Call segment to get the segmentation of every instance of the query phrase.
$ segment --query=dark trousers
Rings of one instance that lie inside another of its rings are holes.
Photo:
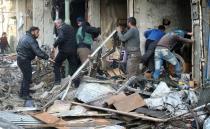
[[[129,52],[128,55],[127,66],[126,64],[127,77],[130,78],[130,77],[138,75],[140,71],[139,72],[139,67],[141,56],[141,52],[140,51],[138,52]]]
[[[17,63],[23,75],[23,79],[21,85],[20,92],[20,96],[29,96],[29,92],[30,84],[32,81],[32,70],[31,61],[29,60],[25,60],[18,57],[17,59]]]
[[[60,69],[62,65],[62,64],[66,59],[68,60],[71,71],[72,72],[68,74],[72,75],[73,75],[73,74],[77,69],[78,65],[78,61],[76,51],[75,52],[67,53],[59,52],[56,57],[55,60],[54,69],[55,79],[55,83],[60,83],[61,81],[61,73]]]
[[[1,54],[4,54],[6,50],[6,49],[2,47],[1,50]]]
[[[142,60],[141,60],[143,64],[147,67],[148,70],[153,72],[154,70],[154,52],[157,44],[158,43],[152,40],[146,40],[145,49],[145,53],[142,57]]]

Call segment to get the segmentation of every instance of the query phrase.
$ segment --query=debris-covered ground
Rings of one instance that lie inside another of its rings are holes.
[[[188,74],[182,74],[182,80],[177,83],[167,79],[163,79],[159,81],[153,81],[148,74],[146,75],[135,76],[125,80],[123,73],[118,70],[108,70],[103,78],[100,76],[91,77],[87,76],[81,76],[81,81],[79,87],[75,88],[75,85],[69,85],[69,83],[73,83],[70,76],[63,79],[60,87],[53,87],[53,69],[51,63],[37,60],[33,62],[33,82],[31,89],[36,90],[36,93],[32,94],[33,98],[33,107],[22,107],[26,104],[19,96],[19,90],[21,83],[21,73],[17,67],[15,55],[9,54],[11,55],[1,56],[0,73],[0,124],[13,129],[24,128],[38,128],[53,127],[61,129],[75,128],[78,129],[158,129],[197,129],[201,128],[206,129],[210,129],[209,104],[197,105],[199,99],[198,86],[192,82]],[[69,88],[66,96],[62,96],[65,90],[67,86]]]

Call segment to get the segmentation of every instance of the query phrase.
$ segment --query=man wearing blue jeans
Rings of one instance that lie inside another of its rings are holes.
[[[146,39],[145,48],[145,52],[141,59],[141,62],[145,65],[146,69],[145,71],[155,72],[154,71],[154,53],[157,43],[165,34],[165,27],[163,25],[159,25],[158,28],[159,29],[151,29],[147,30],[144,32],[144,36]]]
[[[160,70],[163,63],[163,60],[165,60],[170,63],[175,67],[175,75],[178,80],[181,76],[181,70],[180,65],[174,54],[170,51],[170,48],[173,46],[178,42],[189,43],[193,43],[193,41],[189,39],[183,38],[182,32],[181,34],[180,31],[174,31],[172,32],[171,32],[162,37],[158,43],[157,42],[157,46],[155,50],[155,71],[153,75],[154,80],[155,79],[158,79],[160,75]],[[187,33],[190,35],[191,35],[191,33]]]

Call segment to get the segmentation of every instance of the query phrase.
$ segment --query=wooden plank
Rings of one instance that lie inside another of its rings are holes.
[[[42,113],[31,114],[32,116],[41,121],[48,124],[52,124],[53,127],[53,124],[55,128],[60,129],[68,129],[70,128],[64,126],[68,124],[68,123],[60,118],[57,118],[57,117],[50,114],[46,112],[42,112]],[[60,126],[60,127],[57,126],[61,125]]]
[[[109,98],[106,100],[105,101],[106,104],[110,106],[111,105],[118,101],[119,101],[125,98],[127,96],[122,92],[117,95],[114,95]]]
[[[129,112],[145,105],[145,103],[143,99],[138,93],[134,93],[134,94],[128,96],[122,100],[114,103],[115,104],[113,104],[116,109],[120,111]]]
[[[112,77],[116,76],[114,72],[112,71],[114,70],[107,70],[107,74],[108,73],[110,77]]]
[[[124,74],[125,73],[121,72],[123,71],[118,68],[114,69],[113,68],[114,73],[118,76],[120,76]]]
[[[121,111],[119,111],[112,109],[100,107],[94,106],[89,105],[76,102],[71,102],[72,104],[77,105],[83,106],[89,108],[95,109],[103,111],[111,112],[123,115],[137,118],[150,121],[159,122],[166,122],[169,120],[167,119],[163,119],[155,118],[147,116],[146,116],[143,114],[137,114],[129,113]]]

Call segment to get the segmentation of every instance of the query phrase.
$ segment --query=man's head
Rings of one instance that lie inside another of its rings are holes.
[[[37,39],[39,36],[39,30],[41,30],[37,27],[33,26],[29,29],[29,34],[30,32],[32,36]]]
[[[164,32],[165,30],[165,26],[164,25],[160,25],[159,24],[158,29]]]
[[[80,26],[81,26],[84,21],[84,18],[83,17],[79,17],[75,20],[77,21],[77,25]]]
[[[6,32],[3,32],[2,35],[2,37],[7,37],[7,36]]]
[[[171,21],[169,19],[165,18],[162,20],[162,24],[165,26],[169,26],[171,23]]]
[[[136,19],[134,17],[130,17],[127,19],[127,23],[128,27],[136,26]]]
[[[178,29],[177,29],[172,32],[179,36],[184,38],[187,33],[186,31]]]
[[[55,26],[57,29],[61,28],[62,24],[63,24],[63,20],[62,19],[58,19],[54,21]]]

